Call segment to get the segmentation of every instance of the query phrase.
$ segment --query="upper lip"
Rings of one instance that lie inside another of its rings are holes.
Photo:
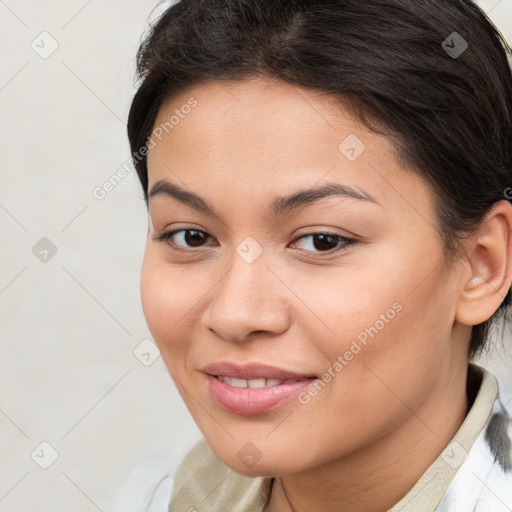
[[[248,362],[243,364],[225,361],[206,364],[201,370],[205,373],[215,376],[223,376],[249,380],[262,378],[269,379],[290,380],[295,379],[297,380],[316,377],[314,375],[306,374],[302,374],[276,367],[253,362]]]

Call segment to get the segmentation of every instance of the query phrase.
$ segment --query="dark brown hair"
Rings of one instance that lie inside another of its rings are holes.
[[[141,82],[131,104],[128,122],[128,134],[135,167],[148,202],[147,144],[163,101],[197,83],[221,80],[241,80],[256,76],[283,80],[292,84],[325,92],[348,104],[369,129],[390,137],[396,147],[397,155],[412,171],[427,179],[434,193],[439,234],[449,260],[460,254],[461,240],[475,232],[495,202],[508,197],[504,191],[512,185],[512,78],[507,56],[512,49],[480,8],[468,0],[183,0],[168,8],[151,27],[137,53],[137,77]],[[492,320],[507,312],[510,299],[510,291],[492,318],[472,328],[469,357],[474,358],[485,346]]]

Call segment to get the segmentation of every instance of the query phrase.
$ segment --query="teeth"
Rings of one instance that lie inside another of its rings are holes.
[[[262,388],[266,386],[266,385],[269,386],[270,385],[266,383],[266,379],[262,378],[260,379],[251,379],[246,381],[247,385],[247,387],[254,388]],[[270,384],[271,385],[277,385],[275,384]],[[279,383],[279,381],[276,382]]]
[[[244,379],[231,378],[231,382],[230,385],[234,387],[247,387],[247,381]]]
[[[231,386],[236,387],[246,387],[255,388],[272,387],[277,386],[283,383],[296,382],[295,380],[289,380],[285,381],[276,379],[266,379],[262,378],[256,379],[250,379],[248,380],[244,379],[232,378],[224,376],[218,376],[219,380]]]

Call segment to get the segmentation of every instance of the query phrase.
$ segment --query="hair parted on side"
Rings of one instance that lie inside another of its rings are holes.
[[[476,231],[495,202],[510,198],[504,191],[512,186],[512,75],[508,57],[512,49],[480,8],[470,0],[239,0],[182,0],[172,5],[158,18],[141,44],[137,56],[137,74],[140,84],[131,104],[127,127],[133,162],[148,203],[147,146],[162,102],[198,83],[222,80],[241,80],[253,77],[277,79],[330,94],[352,110],[367,127],[388,137],[394,143],[399,160],[428,181],[434,194],[439,236],[449,260],[460,254],[460,241]],[[491,325],[501,314],[505,324],[509,312],[510,291],[492,318],[472,328],[469,357],[475,358],[485,347]],[[468,43],[458,55],[447,51],[455,41]]]

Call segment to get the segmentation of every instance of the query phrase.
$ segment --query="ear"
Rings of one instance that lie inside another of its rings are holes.
[[[489,319],[499,307],[511,286],[512,278],[512,204],[504,199],[493,205],[492,209],[488,213],[478,231],[470,238],[466,248],[467,271],[464,276],[462,283],[462,289],[456,312],[456,320],[463,324],[470,325],[477,325]]]

